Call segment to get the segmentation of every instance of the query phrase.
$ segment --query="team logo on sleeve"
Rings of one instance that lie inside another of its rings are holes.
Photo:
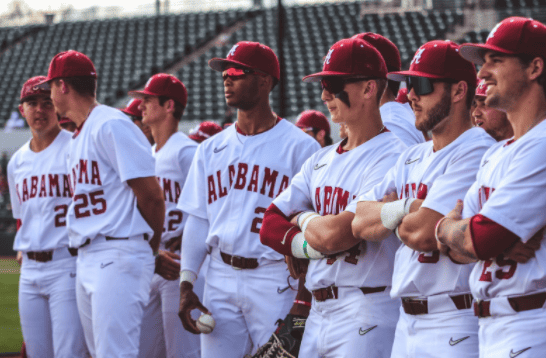
[[[422,48],[418,50],[413,59],[411,62],[412,65],[414,63],[419,64],[420,62],[420,58],[421,60],[422,55],[426,48]]]
[[[326,66],[326,64],[330,64],[330,60],[333,52],[334,50],[335,49],[330,49],[327,55],[326,56],[324,63]]]
[[[239,45],[237,44],[233,46],[229,52],[227,56],[227,57],[234,56],[235,52]]]

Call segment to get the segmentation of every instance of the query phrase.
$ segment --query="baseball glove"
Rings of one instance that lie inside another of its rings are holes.
[[[297,358],[299,351],[302,338],[305,327],[306,318],[299,316],[288,314],[284,320],[279,319],[276,323],[278,327],[272,335],[267,343],[260,347],[256,353],[252,358]]]

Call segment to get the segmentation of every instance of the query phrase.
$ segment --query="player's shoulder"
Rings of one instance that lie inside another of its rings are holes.
[[[420,158],[424,158],[427,154],[431,152],[433,147],[433,144],[432,139],[431,141],[427,141],[422,143],[415,144],[406,148],[402,153],[401,152],[400,158],[410,158],[414,159],[418,157]]]
[[[489,135],[483,128],[478,127],[474,127],[469,129],[458,138],[462,139],[459,147],[465,148],[472,147],[482,147],[484,146],[488,148],[497,143],[494,138]]]
[[[186,149],[193,148],[194,150],[197,148],[198,144],[183,133],[181,132],[175,132],[171,137],[168,142],[170,148],[168,149],[179,152]]]
[[[62,145],[63,145],[70,142],[73,136],[73,133],[63,129],[60,131],[57,138],[55,139],[55,143],[59,143]]]
[[[384,153],[401,153],[408,149],[408,147],[397,135],[390,131],[382,134],[378,136],[378,143],[382,148]]]
[[[290,140],[295,142],[292,144],[301,144],[303,145],[318,144],[314,138],[307,134],[294,124],[288,120],[284,119],[277,123],[278,129],[281,129],[281,134],[286,141]]]
[[[114,127],[126,126],[132,122],[129,117],[118,109],[104,105],[98,105],[92,112],[90,116],[84,125],[84,126],[90,126],[96,130],[102,129],[105,127],[109,127],[116,126]]]
[[[210,152],[218,150],[218,148],[222,148],[230,142],[231,140],[236,138],[236,128],[234,123],[228,127],[220,132],[207,139],[201,143],[197,145],[197,151],[205,154],[203,155],[208,155]]]

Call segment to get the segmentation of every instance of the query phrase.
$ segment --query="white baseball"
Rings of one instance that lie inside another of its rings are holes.
[[[212,315],[206,314],[202,314],[197,321],[196,324],[197,327],[201,333],[208,334],[212,332],[216,324],[214,319]]]

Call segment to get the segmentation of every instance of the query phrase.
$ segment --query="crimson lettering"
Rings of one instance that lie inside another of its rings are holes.
[[[216,191],[214,179],[212,175],[208,176],[208,203],[210,204],[215,201],[217,200],[217,196]]]
[[[268,196],[273,199],[273,192],[278,174],[279,173],[275,170],[272,171],[271,169],[266,167],[265,169],[264,178],[261,189],[260,190],[260,194],[265,195],[266,188],[269,184],[269,191]]]
[[[250,182],[247,189],[249,191],[257,192],[258,186],[259,167],[258,165],[254,165],[253,170],[251,176]]]
[[[47,193],[46,184],[45,175],[43,175],[41,176],[40,187],[40,191],[38,196],[41,197],[47,197]]]
[[[350,197],[355,198],[355,195],[351,195],[349,191],[345,191],[343,188],[337,187],[333,188],[330,186],[325,186],[323,190],[318,186],[315,191],[315,204],[316,210],[320,215],[338,214],[344,210],[348,204]]]
[[[91,161],[91,166],[92,170],[91,175],[91,184],[101,186],[102,184],[100,177],[98,162],[94,161]]]
[[[61,187],[59,181],[59,174],[43,174],[39,176],[32,176],[29,178],[24,178],[21,183],[16,183],[16,190],[20,202],[25,202],[30,199],[37,197],[39,198],[52,197],[71,197],[72,195],[70,184],[70,180],[68,175],[63,175],[63,183],[62,194],[61,191]],[[29,193],[28,182],[30,180],[30,191]]]
[[[217,171],[217,175],[219,190],[219,194],[220,198],[221,198],[227,195],[227,188],[222,186],[221,177],[221,171]],[[231,167],[233,166],[230,166],[230,172],[229,170],[230,178],[230,186],[232,182],[231,175]]]
[[[163,178],[163,186],[164,200],[166,201],[173,202],[172,192],[171,187],[171,180],[169,179]],[[167,195],[168,193],[168,197]]]
[[[320,195],[321,191],[320,187],[317,187],[315,193],[315,202],[316,212],[319,213],[321,212],[321,204]]]
[[[31,179],[31,183],[30,198],[34,198],[36,196],[37,192],[38,177],[36,176],[32,176]]]
[[[246,184],[246,175],[248,171],[248,165],[244,163],[239,163],[238,167],[238,171],[237,178],[235,184],[234,189],[239,189],[237,190],[243,189]]]
[[[285,175],[283,175],[283,178],[280,185],[279,191],[277,195],[278,196],[288,187],[290,179]]]
[[[428,193],[428,187],[426,184],[420,183],[417,187],[417,183],[407,183],[401,193],[400,198],[414,198],[424,200],[426,197]]]
[[[89,179],[87,171],[87,165],[88,161],[86,160],[80,159],[79,164],[80,165],[79,170],[79,174],[78,183],[82,183],[83,177],[84,174],[85,176],[85,184],[89,184]]]
[[[53,196],[53,189],[55,188],[57,197],[60,197],[59,178],[57,174],[54,175],[50,174],[49,175],[49,196]]]

